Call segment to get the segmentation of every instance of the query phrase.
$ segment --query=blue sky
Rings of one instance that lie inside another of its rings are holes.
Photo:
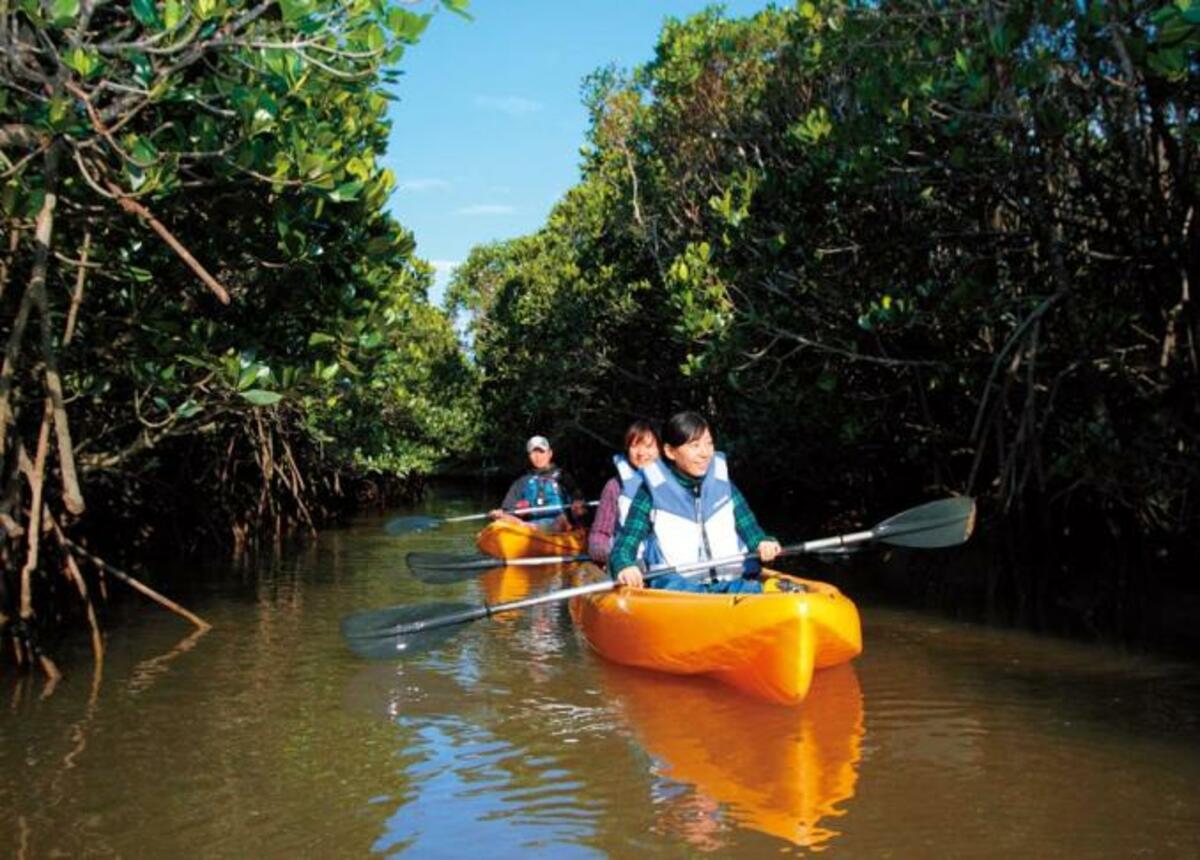
[[[392,108],[393,129],[385,162],[398,179],[390,205],[397,219],[416,234],[418,255],[434,263],[440,271],[433,299],[438,302],[447,272],[477,244],[524,235],[540,228],[554,203],[578,180],[579,150],[585,141],[586,114],[580,100],[580,85],[586,74],[611,63],[628,70],[649,60],[665,17],[684,18],[713,4],[699,0],[471,0],[472,22],[439,8],[420,42],[408,50],[400,65],[404,74],[394,92],[400,99]],[[767,0],[730,0],[723,4],[728,17],[744,17],[768,6]],[[435,3],[425,0],[407,5],[424,12],[434,8]]]

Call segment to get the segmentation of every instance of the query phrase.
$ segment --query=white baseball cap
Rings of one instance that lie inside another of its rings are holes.
[[[548,451],[552,449],[549,440],[544,436],[540,435],[536,435],[529,438],[526,444],[526,449],[527,453],[539,449]]]

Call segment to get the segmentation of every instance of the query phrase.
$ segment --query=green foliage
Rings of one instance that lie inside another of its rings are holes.
[[[682,404],[712,412],[726,447],[738,449],[750,475],[846,504],[880,505],[880,487],[906,500],[928,488],[989,492],[1004,510],[1029,512],[1048,528],[1077,510],[1119,511],[1161,546],[1195,529],[1200,432],[1197,316],[1190,293],[1200,276],[1196,112],[1200,90],[1200,9],[1191,0],[1157,4],[921,3],[854,4],[810,1],[728,21],[715,11],[664,24],[652,62],[627,74],[606,68],[589,77],[583,93],[591,121],[582,179],[536,235],[480,251],[458,274],[456,301],[474,314],[475,356],[485,378],[483,409],[496,420],[516,414],[529,426],[557,419],[615,443],[632,414],[666,415]]]
[[[56,256],[44,270],[52,339],[48,357],[34,323],[11,335],[21,357],[5,386],[5,467],[20,447],[35,451],[44,391],[39,372],[49,357],[60,366],[76,450],[51,456],[51,469],[74,457],[85,497],[121,499],[120,511],[88,512],[143,532],[172,512],[211,533],[244,538],[317,521],[335,505],[340,478],[372,472],[403,477],[430,471],[442,458],[471,444],[477,431],[472,370],[463,359],[450,318],[426,300],[433,272],[414,256],[415,239],[384,210],[395,178],[379,164],[388,134],[385,68],[421,36],[431,16],[383,3],[286,0],[278,5],[209,0],[91,4],[59,0],[6,12],[6,69],[26,82],[4,88],[4,234],[21,242],[3,266],[5,319],[13,319],[37,272],[32,228],[51,190],[58,197],[50,243]],[[83,285],[70,343],[61,329],[78,284]],[[8,487],[5,513],[21,517],[21,490]],[[447,0],[442,7],[463,15],[467,3]],[[86,240],[88,260],[82,276],[76,264]],[[16,50],[25,39],[36,40],[36,51]]]

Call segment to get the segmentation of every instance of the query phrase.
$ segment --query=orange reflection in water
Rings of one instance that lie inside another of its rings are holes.
[[[489,569],[478,578],[485,601],[491,605],[519,600],[532,594],[551,590],[559,584],[559,579],[564,570],[564,565],[540,565],[536,566],[508,566]],[[495,620],[510,620],[517,617],[513,614],[504,613],[497,616]]]
[[[708,680],[646,672],[599,661],[605,687],[645,749],[656,760],[654,774],[694,787],[695,793],[661,798],[663,825],[687,839],[696,848],[707,851],[722,847],[722,816],[738,826],[756,830],[812,850],[820,850],[840,833],[829,820],[845,813],[840,804],[854,796],[863,732],[863,700],[854,668],[849,664],[817,672],[809,695],[801,706],[788,707],[759,702]]]

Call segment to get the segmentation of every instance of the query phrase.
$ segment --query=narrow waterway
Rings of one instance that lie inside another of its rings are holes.
[[[421,584],[405,573],[406,551],[471,552],[470,523],[402,537],[389,536],[379,515],[265,562],[232,570],[180,570],[208,584],[189,593],[189,606],[215,625],[197,637],[177,618],[154,608],[127,614],[112,631],[102,678],[94,677],[85,641],[65,661],[69,677],[45,698],[41,678],[0,677],[0,855],[23,858],[63,856],[330,856],[502,857],[761,856],[818,851],[852,857],[1200,857],[1200,673],[1195,665],[1122,655],[1104,648],[949,622],[930,616],[861,603],[866,653],[850,666],[819,674],[807,703],[795,709],[761,704],[708,681],[674,678],[608,665],[586,649],[560,604],[465,626],[436,650],[395,662],[363,662],[346,649],[337,629],[342,616],[365,608],[446,600],[511,599],[557,586],[560,574],[500,570],[452,587]],[[478,509],[478,500],[432,499],[426,506],[437,514]],[[855,598],[853,566],[839,569],[837,584]]]

